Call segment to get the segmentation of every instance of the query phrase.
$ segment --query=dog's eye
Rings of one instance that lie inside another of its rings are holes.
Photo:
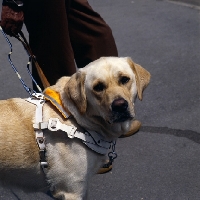
[[[93,90],[97,91],[95,92],[100,92],[104,90],[105,89],[105,85],[103,83],[100,83],[96,84],[93,88]]]
[[[123,76],[122,78],[121,76],[120,83],[125,84],[129,82],[130,78],[125,76]]]

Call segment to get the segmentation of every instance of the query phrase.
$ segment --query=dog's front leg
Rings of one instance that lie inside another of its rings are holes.
[[[70,139],[66,138],[61,141],[56,141],[56,138],[52,138],[52,140],[47,139],[50,143],[47,144],[47,161],[49,164],[48,171],[46,175],[51,188],[52,193],[54,197],[60,199],[73,200],[86,199],[87,193],[87,188],[91,178],[98,170],[101,164],[102,156],[94,152],[86,147],[87,146],[77,139]]]

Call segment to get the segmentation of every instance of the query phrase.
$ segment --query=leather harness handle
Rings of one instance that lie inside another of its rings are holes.
[[[32,51],[22,31],[20,31],[18,36],[17,34],[15,37],[22,42],[23,45],[27,52],[31,57],[33,62],[34,62],[36,68],[39,76],[43,85],[44,88],[46,88],[50,86],[50,85],[40,66],[39,65],[39,64],[36,59],[36,58],[32,52]]]

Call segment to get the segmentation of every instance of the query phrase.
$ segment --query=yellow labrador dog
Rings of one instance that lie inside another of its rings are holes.
[[[15,186],[34,191],[50,189],[54,197],[60,199],[68,199],[70,200],[87,198],[87,190],[88,184],[91,178],[98,170],[104,161],[104,156],[109,148],[111,143],[129,130],[135,116],[134,109],[134,101],[137,95],[141,101],[144,88],[148,85],[150,78],[150,74],[143,68],[133,62],[130,58],[103,57],[86,66],[70,77],[63,77],[54,85],[49,88],[59,95],[61,103],[66,112],[72,116],[65,118],[56,107],[49,101],[44,101],[42,95],[37,96],[27,99],[14,98],[0,101],[0,179],[3,184],[11,186]],[[40,104],[44,105],[41,110]],[[41,166],[47,167],[43,170]]]

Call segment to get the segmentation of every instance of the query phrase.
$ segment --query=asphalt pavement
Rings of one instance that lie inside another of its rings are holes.
[[[94,9],[99,12],[112,29],[119,52],[119,56],[128,56],[148,70],[152,76],[150,85],[144,92],[144,96],[142,101],[136,100],[136,117],[144,124],[138,133],[131,137],[118,140],[116,148],[118,156],[114,163],[113,169],[110,173],[103,175],[96,175],[90,184],[89,189],[89,200],[122,200],[200,200],[200,194],[200,92],[200,7],[195,4],[176,3],[163,0],[109,0],[105,1],[93,0],[88,0]],[[9,46],[0,32],[0,99],[5,99],[13,97],[28,97],[28,93],[24,90],[18,79],[7,61],[7,54],[9,51]],[[26,71],[27,55],[19,42],[15,38],[10,38],[13,45],[13,51],[12,58],[15,65],[26,83],[31,86],[31,82]],[[52,199],[48,194],[38,193],[26,193],[19,189],[11,190],[0,187],[0,199],[5,200],[25,200],[29,199],[36,200],[43,199],[45,200]],[[186,3],[199,2],[195,0],[189,1]],[[24,32],[28,35],[24,28]]]

